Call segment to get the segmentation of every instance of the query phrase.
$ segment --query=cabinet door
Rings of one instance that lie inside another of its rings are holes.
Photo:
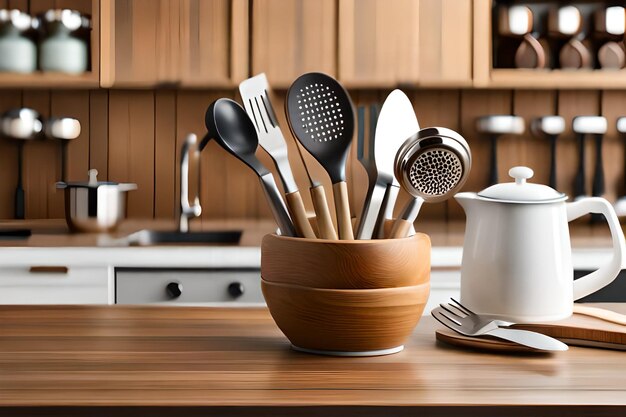
[[[180,0],[180,81],[183,86],[194,87],[222,86],[229,87],[237,84],[248,76],[248,0]]]
[[[323,72],[336,77],[336,14],[337,6],[335,0],[255,0],[252,4],[252,74],[265,72],[273,88],[286,88],[302,73],[313,71]]]
[[[420,84],[427,86],[438,86],[451,87],[472,85],[472,0],[419,0],[420,7],[419,20],[420,69]]]
[[[419,77],[419,32],[417,28],[419,20],[419,0],[339,0],[339,77],[346,85],[356,87],[385,87],[401,84],[415,84]]]
[[[149,87],[159,84],[172,83],[176,81],[176,60],[178,49],[178,20],[179,0],[101,0],[102,27],[101,50],[101,87]]]

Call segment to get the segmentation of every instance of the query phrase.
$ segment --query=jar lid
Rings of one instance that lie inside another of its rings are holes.
[[[15,9],[0,9],[0,23],[5,23],[9,22],[16,28],[21,31],[25,31],[33,28],[33,20],[31,16],[19,10]]]
[[[563,201],[568,198],[565,194],[561,193],[546,185],[532,183],[528,183],[527,179],[531,178],[534,174],[533,170],[527,167],[521,166],[510,168],[509,174],[516,182],[501,183],[493,185],[478,193],[479,197],[502,202],[517,203],[547,203]]]
[[[74,31],[82,28],[85,29],[90,27],[90,20],[88,16],[82,14],[78,11],[69,9],[51,9],[38,16],[40,21],[45,24],[59,22],[69,30]]]

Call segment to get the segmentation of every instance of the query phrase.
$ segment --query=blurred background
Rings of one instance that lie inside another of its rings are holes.
[[[63,193],[53,185],[63,177],[68,180],[86,180],[88,168],[97,168],[100,180],[137,183],[138,189],[128,194],[128,217],[143,219],[175,219],[179,205],[178,169],[182,142],[186,133],[205,135],[204,114],[208,105],[219,96],[238,99],[237,83],[263,71],[276,93],[272,99],[290,146],[290,159],[301,188],[307,184],[286,124],[283,108],[286,89],[302,72],[321,71],[339,79],[348,89],[356,106],[380,105],[392,88],[400,88],[411,97],[421,127],[443,126],[460,131],[469,141],[475,161],[466,190],[479,190],[489,185],[493,137],[476,129],[476,117],[498,114],[521,115],[526,125],[525,133],[499,135],[495,152],[500,181],[506,180],[509,167],[522,164],[534,168],[536,182],[548,183],[551,160],[550,140],[531,133],[530,121],[537,116],[561,115],[566,125],[556,144],[557,189],[572,195],[580,160],[579,143],[570,123],[576,115],[606,116],[608,127],[601,143],[586,141],[584,179],[590,194],[600,150],[604,177],[604,196],[615,202],[624,194],[624,139],[615,128],[617,118],[626,114],[626,72],[624,68],[624,10],[620,1],[360,0],[0,0],[0,8],[22,10],[23,15],[5,13],[1,19],[0,48],[15,57],[37,53],[37,61],[12,60],[0,73],[0,112],[28,106],[44,117],[71,117],[80,121],[80,135],[61,146],[62,138],[38,138],[24,143],[22,167],[26,219],[63,218]],[[201,155],[201,219],[262,219],[271,217],[253,173],[212,142]],[[9,138],[0,138],[0,219],[15,218],[14,199],[19,170],[18,144]],[[437,224],[445,229],[448,220],[463,219],[462,210],[453,201],[424,206],[420,224]],[[355,148],[347,171],[352,209],[357,216],[366,188],[366,173],[357,162]],[[47,9],[66,8],[80,12],[71,16],[47,15]],[[308,193],[303,193],[307,207],[311,208]],[[268,157],[259,152],[263,161],[272,166]],[[318,165],[316,177],[326,178]],[[31,26],[24,23],[28,15],[34,20]]]

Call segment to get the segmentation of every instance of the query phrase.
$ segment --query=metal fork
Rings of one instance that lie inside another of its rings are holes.
[[[445,326],[456,332],[465,336],[474,337],[486,335],[493,336],[505,340],[536,349],[547,351],[564,351],[569,349],[567,345],[551,337],[539,333],[523,330],[506,328],[500,326],[512,324],[505,322],[495,320],[478,315],[462,305],[452,297],[453,304],[442,304],[431,311],[431,315],[438,321]]]

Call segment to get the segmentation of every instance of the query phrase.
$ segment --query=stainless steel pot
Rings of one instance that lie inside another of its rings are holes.
[[[125,216],[126,192],[138,188],[135,183],[97,182],[97,170],[91,169],[89,173],[90,180],[86,182],[56,182],[57,189],[65,189],[65,213],[68,226],[73,232],[109,232],[115,230]]]

